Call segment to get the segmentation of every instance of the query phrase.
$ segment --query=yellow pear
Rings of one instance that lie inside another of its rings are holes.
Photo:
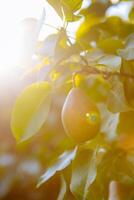
[[[78,88],[72,88],[69,93],[65,101],[63,106],[61,115],[63,126],[65,130],[66,133],[77,143],[81,143],[89,140],[95,137],[99,131],[100,127],[100,122],[101,122],[100,118],[100,114],[98,109],[96,105],[86,94],[82,89]]]

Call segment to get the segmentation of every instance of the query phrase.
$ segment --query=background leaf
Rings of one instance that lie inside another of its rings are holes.
[[[121,112],[123,112],[131,110],[131,109],[128,104],[125,97],[123,85],[119,80],[112,78],[111,81],[111,86],[112,84],[111,88],[112,87],[108,94],[107,99],[107,106],[110,112],[116,113]]]
[[[116,70],[120,69],[121,65],[121,58],[119,56],[111,55],[105,55],[101,57],[97,62],[98,64],[107,66],[108,67],[111,69]]]
[[[65,195],[67,190],[67,185],[66,180],[65,180],[63,175],[61,175],[61,187],[60,192],[58,196],[57,200],[64,200],[65,199]]]
[[[38,182],[37,187],[39,187],[49,179],[53,176],[54,176],[57,171],[60,171],[67,167],[75,157],[77,148],[74,149],[69,151],[64,152],[62,155],[61,155],[55,160],[52,162],[44,174],[44,175],[41,176]]]
[[[85,200],[87,196],[90,185],[92,184],[96,177],[96,153],[92,153],[92,151],[90,150],[84,150],[79,149],[74,160],[72,164],[72,176],[70,186],[71,191],[78,200]]]
[[[116,138],[117,132],[117,128],[119,121],[119,113],[114,114],[108,111],[106,105],[102,104],[99,105],[99,106],[101,114],[101,121],[102,119],[101,128],[101,132],[103,132],[106,136],[106,137],[108,140],[112,140]]]

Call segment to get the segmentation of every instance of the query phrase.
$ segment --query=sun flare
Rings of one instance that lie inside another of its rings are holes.
[[[30,34],[35,31],[36,27],[36,21],[40,20],[40,18],[42,14],[42,11],[45,7],[46,21],[47,21],[54,26],[61,26],[62,24],[61,20],[59,18],[47,2],[43,2],[42,0],[37,1],[35,0],[25,0],[21,1],[15,0],[7,1],[9,0],[1,0],[0,15],[0,26],[1,30],[0,37],[0,76],[2,81],[2,76],[4,80],[4,78],[6,74],[11,73],[15,71],[20,67],[21,67],[27,63],[23,63],[23,60],[27,50],[32,51],[31,49],[29,50],[28,48],[33,48],[33,44],[32,43],[35,38],[34,37],[32,33],[32,40]],[[42,39],[42,37],[46,36],[55,31],[52,27],[45,26],[45,22],[43,22],[44,24],[40,29],[39,39]],[[28,42],[27,44],[29,37],[30,39],[29,45],[27,49]],[[31,19],[31,22],[29,21],[26,19]],[[52,13],[51,16],[48,14]],[[29,54],[32,53],[31,51]],[[28,62],[27,65],[29,64]]]

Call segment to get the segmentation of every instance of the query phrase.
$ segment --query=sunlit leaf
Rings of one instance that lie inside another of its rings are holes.
[[[59,16],[62,18],[64,18],[64,14],[65,16],[67,21],[74,21],[78,19],[79,19],[79,17],[77,18],[76,14],[75,16],[74,13],[75,11],[79,10],[82,4],[82,0],[70,0],[72,1],[65,0],[61,0],[59,4],[59,1],[57,0],[48,0],[48,1],[53,8],[54,6],[54,8]]]
[[[134,48],[133,47],[131,48],[122,49],[118,50],[118,53],[123,59],[128,60],[133,60],[134,58]]]
[[[94,16],[87,16],[89,17],[84,20],[84,21],[77,30],[76,34],[76,38],[78,41],[82,39],[84,39],[85,36],[87,40],[87,38],[89,33],[92,27],[99,23],[100,19],[98,17]]]
[[[88,62],[97,62],[97,60],[98,60],[106,54],[100,49],[98,48],[93,49],[95,48],[91,49],[93,50],[88,51],[86,55],[86,60],[87,58]]]
[[[130,48],[132,48],[133,47],[134,49],[134,33],[133,33],[129,35],[128,35],[125,41],[125,47]]]
[[[98,75],[93,75],[95,76],[88,76],[90,77],[86,80],[86,84],[84,86],[83,84],[83,89],[86,90],[87,94],[89,95],[92,100],[98,103],[99,102],[105,102],[107,98],[108,93],[109,93],[110,88],[109,81],[108,83],[105,79],[104,80],[102,76]],[[81,83],[80,85],[82,85]]]
[[[123,85],[120,81],[112,79],[111,81],[112,87],[108,94],[107,101],[107,106],[110,111],[114,113],[123,112],[127,111],[131,109],[128,104],[125,97]]]
[[[26,140],[38,132],[41,127],[46,120],[48,115],[49,110],[51,101],[50,94],[51,88],[49,83],[47,82],[41,82],[39,83],[35,83],[31,85],[24,89],[20,95],[18,97],[13,108],[12,116],[11,121],[11,126],[13,134],[18,142],[22,142],[22,141]]]
[[[55,10],[60,17],[63,18],[62,6],[61,5],[58,0],[47,0],[48,2]]]
[[[134,8],[133,6],[129,13],[129,18],[130,22],[132,22],[133,24],[134,20]]]
[[[55,173],[64,169],[68,166],[75,157],[77,149],[76,147],[75,149],[68,151],[65,152],[61,155],[55,160],[52,162],[46,171],[40,178],[38,182],[37,187],[39,187],[49,179],[53,176],[55,175]]]
[[[57,70],[52,70],[49,76],[50,76],[50,78],[53,82],[59,79],[61,75],[60,72],[56,71]]]
[[[121,58],[119,56],[111,55],[105,55],[101,57],[97,62],[99,64],[104,65],[110,68],[111,69],[116,70],[120,69],[121,65]]]
[[[72,164],[72,176],[70,186],[71,191],[77,199],[81,200],[85,200],[87,197],[87,196],[89,189],[90,186],[94,181],[96,177],[96,150],[93,154],[91,151],[92,150],[78,150],[77,155],[76,153],[76,157],[74,160]]]
[[[107,139],[111,140],[115,139],[115,138],[117,134],[117,128],[119,121],[119,113],[114,114],[108,111],[108,108],[107,110],[106,105],[102,104],[98,107],[100,108],[102,124],[101,125],[101,132],[102,132],[106,135]]]

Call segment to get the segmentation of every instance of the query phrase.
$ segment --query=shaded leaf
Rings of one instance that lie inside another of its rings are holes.
[[[46,120],[48,115],[51,101],[50,95],[51,89],[50,84],[47,82],[41,82],[37,83],[34,83],[23,90],[21,94],[18,97],[13,108],[11,122],[11,127],[13,134],[18,142],[22,142],[22,141],[26,140],[38,132],[41,127]]]
[[[103,23],[99,24],[99,28],[103,30],[105,33],[106,34],[109,36],[115,37],[124,38],[128,36],[128,34],[130,34],[134,32],[134,28],[133,24],[131,24],[121,19],[120,17],[116,16],[109,16],[111,17],[107,17]]]
[[[133,134],[134,130],[134,111],[128,111],[130,112],[126,112],[120,113],[119,120],[118,128],[117,130],[119,134]]]
[[[134,182],[134,181],[133,163],[131,159],[133,154],[129,157],[129,153],[128,155],[124,150],[120,149],[118,149],[114,148],[107,152],[104,156],[101,163],[99,164],[98,169],[98,176],[101,186],[105,192],[105,182],[106,184],[111,180],[116,180],[126,185],[129,184],[133,184]]]
[[[93,154],[91,151],[92,150],[81,150],[79,149],[76,155],[76,157],[72,164],[72,176],[70,186],[71,191],[78,200],[82,200],[86,199],[90,185],[93,183],[96,177],[96,150]]]
[[[61,155],[55,160],[52,162],[46,171],[40,178],[38,182],[37,187],[39,187],[53,176],[55,175],[55,173],[64,169],[68,166],[75,157],[77,149],[76,147],[75,149],[68,151],[65,152]]]
[[[65,199],[65,195],[67,190],[67,185],[66,180],[65,180],[63,175],[61,175],[61,187],[57,200],[64,200]]]
[[[106,38],[108,37],[101,39],[100,39],[98,43],[97,42],[98,47],[104,50],[104,52],[111,54],[113,54],[117,53],[117,50],[124,47],[122,40],[116,38],[110,37]]]
[[[134,78],[125,77],[125,76],[121,78],[124,88],[124,91],[126,99],[130,107],[131,106],[133,109],[134,107]],[[121,73],[126,73],[131,75],[134,76],[134,62],[133,60],[129,61],[123,60],[121,68]]]
[[[91,28],[100,22],[100,19],[98,17],[94,16],[88,16],[88,18],[85,18],[84,22],[83,22],[77,30],[76,34],[76,38],[78,41],[81,40],[86,42],[86,40],[87,40],[87,44],[90,40],[88,40],[87,39],[89,34],[90,36],[90,32]]]

